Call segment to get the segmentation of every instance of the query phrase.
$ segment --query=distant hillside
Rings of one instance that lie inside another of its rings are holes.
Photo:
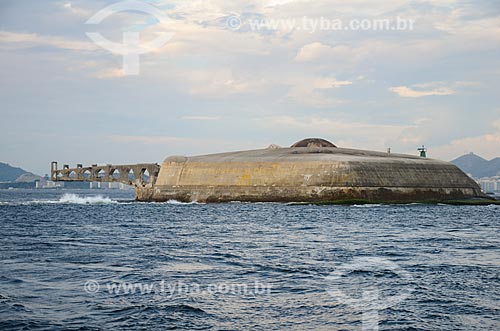
[[[466,173],[478,178],[485,177],[490,177],[500,175],[500,157],[498,157],[489,161],[479,156],[472,153],[469,153],[458,158],[450,162],[457,166]]]
[[[36,175],[32,173],[25,173],[17,178],[15,181],[17,183],[32,183],[36,181],[36,180],[40,180],[43,178],[40,176]]]
[[[0,162],[0,182],[14,181],[20,176],[28,172],[20,168],[13,167],[8,164]]]

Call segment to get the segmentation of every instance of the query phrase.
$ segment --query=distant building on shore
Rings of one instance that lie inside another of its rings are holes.
[[[48,176],[35,181],[35,189],[55,189],[59,188],[76,189],[108,189],[127,190],[131,190],[134,188],[119,182],[91,182],[87,183],[79,182],[65,182],[57,181],[57,182],[49,180]]]
[[[56,182],[49,180],[45,177],[42,177],[44,178],[35,181],[35,188],[38,189],[48,189],[63,188],[64,186],[64,182]]]
[[[493,177],[486,177],[478,179],[477,178],[477,182],[480,186],[483,192],[487,193],[490,192],[500,192],[500,176],[495,176]]]

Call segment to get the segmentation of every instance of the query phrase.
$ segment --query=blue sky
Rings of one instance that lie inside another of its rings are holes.
[[[221,1],[145,1],[162,11],[168,19],[161,22],[138,12],[122,12],[108,17],[99,25],[91,26],[84,23],[100,10],[119,1],[69,1],[5,0],[0,3],[0,95],[2,120],[0,124],[0,160],[40,174],[48,173],[51,160],[69,164],[160,162],[168,155],[188,155],[265,147],[272,143],[287,146],[304,137],[323,137],[342,147],[379,150],[415,154],[417,146],[428,145],[430,157],[449,160],[471,151],[489,159],[500,155],[500,5],[495,1],[403,1],[277,0]],[[124,75],[121,57],[97,46],[87,37],[86,32],[99,32],[110,40],[121,43],[123,31],[140,31],[142,41],[147,42],[164,32],[175,33],[166,44],[140,57],[140,75]],[[302,20],[330,20],[346,24],[354,20],[394,19],[398,17],[413,21],[413,30],[306,30]],[[251,22],[286,22],[276,27],[257,30],[251,28]],[[235,29],[227,25],[229,17],[237,17],[241,24]]]

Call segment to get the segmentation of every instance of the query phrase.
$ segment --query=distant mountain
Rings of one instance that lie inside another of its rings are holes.
[[[32,183],[36,181],[37,180],[41,180],[42,178],[43,177],[30,173],[24,173],[15,180],[16,183]]]
[[[3,163],[0,162],[0,182],[33,182],[38,179],[40,179],[40,177],[20,168],[10,166],[9,164]]]
[[[20,176],[28,172],[20,168],[13,167],[8,164],[0,162],[0,181],[5,182],[10,181],[14,181]]]
[[[469,153],[458,158],[450,162],[461,168],[460,169],[464,172],[473,176],[477,178],[486,177],[490,177],[500,175],[500,157],[498,157],[489,161],[479,156],[472,153]]]

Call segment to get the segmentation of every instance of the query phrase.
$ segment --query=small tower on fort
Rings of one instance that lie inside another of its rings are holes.
[[[426,158],[426,155],[427,149],[423,144],[421,148],[420,146],[417,150],[420,152],[420,157],[425,158]]]

